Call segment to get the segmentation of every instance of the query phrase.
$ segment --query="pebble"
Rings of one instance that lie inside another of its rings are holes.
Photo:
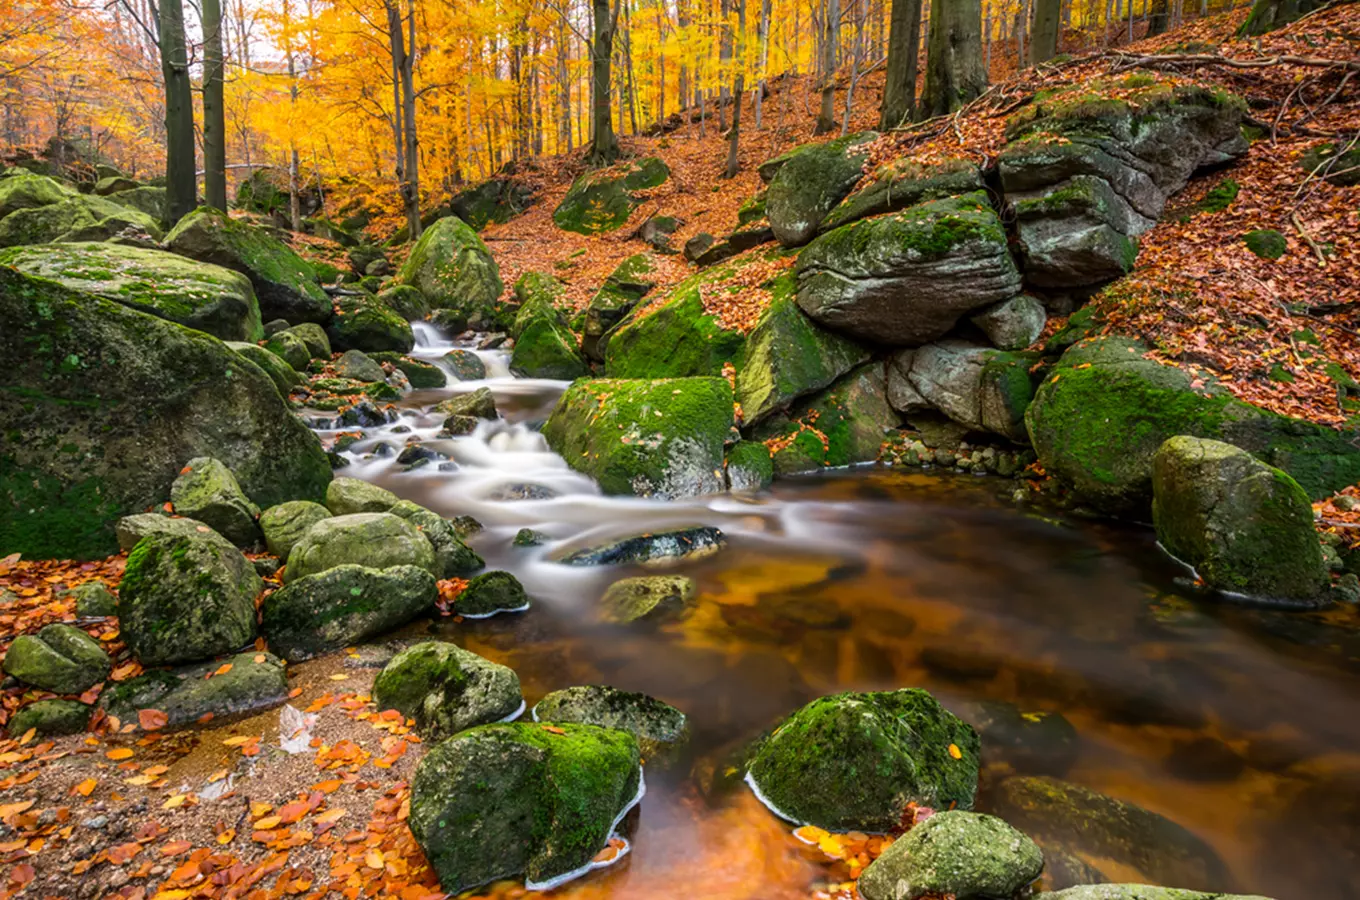
[[[85,820],[81,824],[85,827],[95,830],[101,830],[107,826],[109,820],[107,816],[103,815],[99,815]]]

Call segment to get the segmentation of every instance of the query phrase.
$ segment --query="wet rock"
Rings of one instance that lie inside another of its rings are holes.
[[[264,586],[250,563],[237,549],[218,536],[154,533],[142,539],[130,553],[120,587],[119,626],[127,645],[145,666],[192,662],[235,650],[253,640],[256,632],[255,598]]]
[[[939,705],[930,694],[917,688],[888,692],[846,693],[820,698],[794,713],[753,753],[748,776],[765,800],[785,818],[835,831],[855,830],[884,831],[898,827],[910,802],[933,808],[971,808],[977,785],[979,740],[972,728]]]
[[[1168,438],[1152,459],[1153,519],[1159,540],[1169,553],[1194,567],[1209,586],[1229,592],[1279,600],[1312,607],[1328,601],[1324,589],[1329,579],[1313,523],[1313,513],[1309,497],[1292,477],[1228,443],[1187,436]]]
[[[389,352],[377,352],[369,355],[375,362],[391,364],[394,368],[406,376],[412,389],[420,390],[441,388],[447,386],[447,379],[445,371],[434,364]]]
[[[386,375],[381,366],[361,351],[352,349],[346,351],[335,364],[335,369],[340,376],[363,382],[379,382],[384,381]]]
[[[522,528],[516,534],[511,543],[517,547],[530,547],[539,546],[546,542],[548,538],[544,533],[528,528]]]
[[[479,356],[469,350],[455,349],[448,352],[444,357],[444,361],[452,370],[455,378],[465,381],[472,380],[481,380],[487,378],[487,371],[484,363]]]
[[[357,513],[379,513],[388,511],[400,500],[395,494],[369,482],[360,479],[341,476],[333,479],[326,492],[326,508],[335,516],[351,515]]]
[[[33,686],[59,694],[79,694],[108,677],[112,667],[109,657],[100,645],[83,630],[64,624],[49,624],[34,634],[20,636],[14,639],[3,659],[3,671],[8,675]]]
[[[430,543],[434,551],[438,578],[459,578],[468,576],[484,567],[484,560],[462,541],[454,524],[436,513],[411,501],[400,501],[391,508],[389,512],[406,520],[417,527]]]
[[[514,671],[450,643],[424,642],[407,648],[398,653],[386,664],[374,683],[374,700],[379,709],[395,709],[415,721],[416,732],[426,741],[439,741],[472,727],[503,721],[518,712],[523,706],[519,679]]]
[[[75,609],[78,617],[85,618],[112,617],[117,615],[117,598],[102,581],[90,581],[72,588],[58,596],[74,598],[76,604]]]
[[[283,565],[283,561],[276,558],[262,556],[251,560],[252,565],[258,575],[263,579],[271,578],[278,574]]]
[[[484,530],[484,526],[476,519],[469,515],[461,515],[448,520],[459,538],[465,541],[474,535]]]
[[[624,691],[608,686],[590,685],[572,687],[552,692],[543,697],[533,709],[534,720],[543,722],[588,724],[628,732],[637,738],[643,759],[652,762],[658,757],[671,754],[689,739],[689,723],[683,712],[646,694]]]
[[[1035,342],[1042,332],[1047,320],[1047,314],[1042,303],[1031,295],[1023,294],[972,315],[970,320],[983,331],[992,345],[1002,350],[1021,350]]]
[[[774,478],[774,467],[769,448],[761,442],[742,440],[731,446],[726,453],[725,462],[725,472],[729,490],[736,492],[757,492],[769,488]]]
[[[51,737],[81,733],[87,728],[93,709],[90,705],[73,700],[49,699],[31,703],[14,712],[7,725],[7,734],[14,739],[20,738],[32,728],[36,737]]]
[[[787,154],[770,181],[766,196],[766,215],[777,239],[786,247],[800,246],[814,237],[821,223],[837,204],[848,195],[863,176],[863,166],[868,157],[868,145],[879,136],[874,132],[861,132],[819,144],[804,145]]]
[[[650,533],[624,538],[562,554],[556,561],[569,565],[581,566],[596,565],[628,565],[635,564],[661,566],[675,564],[682,560],[704,558],[726,547],[726,537],[719,529],[709,526],[696,526],[662,532]]]
[[[418,464],[426,464],[433,461],[441,461],[449,459],[446,455],[423,444],[413,443],[405,446],[397,456],[396,463],[412,468]]]
[[[1230,747],[1218,739],[1206,737],[1175,743],[1163,763],[1167,771],[1178,778],[1199,782],[1228,782],[1236,780],[1242,773],[1245,767],[1245,760]]]
[[[1013,704],[1000,701],[983,701],[962,713],[980,733],[984,763],[997,758],[1022,774],[1062,776],[1075,764],[1080,751],[1077,731],[1061,713],[1041,711],[1023,711]]]
[[[932,673],[944,678],[955,681],[988,680],[995,677],[1001,668],[995,655],[986,652],[959,646],[942,645],[923,648],[920,654],[920,661]]]
[[[628,624],[640,621],[660,623],[682,618],[694,608],[697,591],[697,583],[687,576],[646,576],[622,579],[610,585],[600,601],[602,620],[619,624]]]
[[[322,572],[339,565],[350,564],[379,569],[395,566],[414,565],[438,577],[440,573],[432,545],[417,527],[401,517],[388,513],[358,513],[338,516],[316,522],[293,547],[288,558],[284,576],[287,583]]]
[[[1044,866],[1044,855],[1031,839],[994,816],[962,811],[942,811],[913,827],[905,836],[896,841],[866,868],[855,886],[864,900],[913,900],[925,896],[951,896],[966,900],[970,898],[1007,898],[1015,896],[1037,878]]]
[[[455,610],[458,615],[473,618],[483,618],[505,612],[519,612],[528,608],[530,600],[522,585],[510,572],[492,571],[473,577],[455,602]]]
[[[341,415],[341,421],[344,425],[368,428],[376,427],[388,423],[390,419],[389,414],[379,408],[371,400],[363,400],[348,407]]]
[[[634,801],[640,785],[639,751],[635,739],[627,733],[583,725],[563,724],[561,734],[551,733],[532,723],[486,726],[465,731],[433,747],[419,762],[412,783],[410,827],[445,891],[455,893],[502,878],[525,877],[528,885],[542,884],[586,866],[606,844],[616,820]]]
[[[261,514],[259,522],[269,552],[282,560],[286,560],[294,545],[299,542],[310,528],[318,522],[331,517],[330,511],[320,504],[307,501],[292,501],[270,508]]]
[[[887,403],[885,366],[881,363],[870,362],[844,376],[826,390],[798,401],[785,412],[776,413],[746,431],[747,439],[779,446],[771,455],[775,474],[786,475],[877,460],[886,435],[900,424],[899,416]]]
[[[171,486],[170,497],[177,513],[202,522],[238,546],[248,547],[258,542],[261,536],[260,529],[256,521],[260,510],[245,494],[231,471],[220,461],[205,456],[190,460]]]
[[[139,710],[152,709],[165,713],[168,720],[166,727],[172,729],[193,725],[209,714],[214,722],[279,705],[287,698],[288,686],[283,662],[275,656],[251,649],[222,661],[214,660],[173,670],[154,670],[138,677],[108,685],[100,698],[99,707],[123,722],[136,722]],[[220,671],[228,663],[230,668]]]
[[[557,496],[556,492],[541,485],[526,483],[512,483],[500,486],[488,495],[488,499],[504,502],[531,500],[544,500],[551,499]]]
[[[466,416],[484,419],[493,419],[497,418],[494,396],[489,388],[480,388],[469,393],[459,394],[440,402],[434,408],[435,412],[449,416]]]
[[[478,343],[477,348],[480,350],[495,350],[504,346],[510,339],[509,335],[502,332],[486,334]]]
[[[334,300],[338,312],[327,327],[326,332],[333,348],[339,350],[357,349],[366,352],[392,351],[401,354],[409,353],[414,346],[414,336],[409,322],[393,311],[374,296],[366,293],[340,294]]]
[[[354,565],[338,565],[314,575],[291,579],[285,587],[269,594],[261,608],[261,628],[273,650],[288,661],[305,660],[385,633],[432,609],[438,597],[435,577],[424,569],[406,565],[377,570]]]

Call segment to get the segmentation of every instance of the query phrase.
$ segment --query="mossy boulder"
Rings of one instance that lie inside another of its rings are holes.
[[[169,670],[156,670],[128,680],[109,684],[101,695],[99,705],[107,714],[125,723],[137,722],[139,710],[150,709],[166,713],[168,730],[187,727],[210,719],[215,724],[282,704],[287,698],[289,689],[283,661],[272,654],[251,649],[227,658]]]
[[[319,503],[308,501],[291,501],[268,508],[259,516],[259,523],[269,552],[280,559],[286,560],[293,547],[317,522],[331,517],[332,513]]]
[[[90,581],[72,588],[65,592],[62,597],[74,599],[76,604],[75,610],[78,618],[94,618],[117,616],[117,598],[102,581]]]
[[[766,214],[777,240],[786,247],[801,246],[813,238],[824,219],[853,189],[863,176],[863,167],[868,158],[869,145],[879,136],[874,132],[861,132],[822,143],[803,146],[788,155],[770,181],[766,197]]]
[[[916,346],[944,336],[964,314],[1012,298],[1020,292],[1021,276],[1008,250],[1005,229],[983,193],[977,192],[956,198],[933,201],[881,217],[858,221],[821,235],[800,253],[795,267],[798,275],[797,304],[820,325],[867,341],[894,346]]]
[[[456,379],[461,381],[480,380],[487,378],[487,370],[485,364],[477,354],[469,350],[455,349],[448,352],[443,358],[444,363]]]
[[[891,160],[874,170],[862,188],[849,195],[832,210],[820,224],[819,231],[828,231],[856,220],[913,206],[924,202],[958,196],[985,189],[982,173],[974,162],[959,158],[949,158],[933,162],[921,163],[908,155]]]
[[[264,229],[233,219],[214,209],[202,207],[182,218],[165,238],[164,246],[175,253],[197,260],[214,264],[244,274],[254,287],[263,317],[269,319],[282,318],[294,324],[306,321],[325,324],[331,317],[332,311],[330,300],[321,288],[312,265]]]
[[[1032,840],[997,817],[959,810],[942,811],[919,823],[866,867],[855,887],[864,900],[914,900],[927,896],[951,896],[965,900],[972,898],[1008,898],[1017,896],[1037,878],[1045,866],[1043,854]]]
[[[290,327],[284,330],[300,339],[306,348],[310,358],[326,361],[330,360],[332,352],[329,338],[324,328],[317,323],[305,322]]]
[[[405,320],[412,321],[422,319],[429,315],[432,309],[425,295],[415,286],[404,284],[396,284],[383,289],[377,295],[379,301]]]
[[[1279,259],[1285,255],[1288,250],[1288,246],[1285,236],[1278,231],[1269,229],[1261,229],[1248,232],[1242,236],[1242,240],[1248,249],[1257,257],[1273,261]]]
[[[670,176],[669,168],[659,158],[647,157],[631,163],[586,173],[575,180],[553,215],[553,222],[561,229],[589,235],[615,230],[623,225],[641,200],[633,193],[661,186]]]
[[[691,577],[678,575],[657,575],[621,579],[611,584],[600,600],[601,617],[606,621],[618,624],[630,624],[643,621],[654,624],[682,618],[694,608],[698,585]]]
[[[1159,541],[1169,553],[1194,567],[1207,585],[1218,590],[1308,606],[1322,604],[1329,577],[1313,522],[1313,514],[1308,495],[1287,473],[1261,462],[1244,450],[1223,442],[1179,435],[1165,441],[1152,457],[1153,519]]]
[[[426,642],[406,648],[392,658],[375,679],[373,690],[374,701],[379,710],[395,709],[414,721],[417,734],[427,742],[441,741],[469,728],[504,721],[521,711],[524,703],[518,676],[510,669],[450,643]]]
[[[231,544],[203,523],[187,518],[172,517],[158,513],[141,513],[121,518],[116,524],[115,529],[119,550],[131,551],[141,539],[151,534],[199,535],[220,541],[227,546]]]
[[[765,801],[787,819],[835,831],[887,831],[899,828],[910,803],[935,809],[971,808],[977,788],[980,744],[973,729],[944,708],[925,690],[912,688],[888,692],[844,693],[821,698],[796,711],[753,751],[749,766],[749,779]]]
[[[107,678],[112,668],[110,659],[99,643],[82,630],[65,624],[49,624],[33,635],[22,635],[14,639],[3,659],[3,670],[7,675],[38,688],[60,694],[79,694]]]
[[[461,191],[452,198],[449,205],[451,212],[479,232],[491,224],[503,224],[528,209],[533,201],[533,190],[528,185],[510,178],[492,178]]]
[[[432,748],[418,764],[412,785],[409,825],[446,892],[456,893],[500,879],[524,877],[528,886],[542,885],[586,867],[607,842],[619,817],[635,802],[641,777],[637,741],[628,733],[585,725],[565,724],[551,732],[533,723],[488,725],[466,730]]]
[[[489,388],[482,387],[467,393],[456,395],[435,405],[434,410],[447,416],[465,416],[486,419],[495,419],[497,415],[494,396]]]
[[[76,194],[49,205],[19,209],[0,219],[0,248],[56,242],[101,242],[113,239],[125,230],[146,240],[158,241],[162,234],[159,224],[150,216],[138,210],[99,196]]]
[[[316,522],[294,545],[288,556],[284,579],[287,584],[341,565],[351,564],[376,569],[384,569],[395,566],[416,566],[436,576],[440,575],[431,543],[416,526],[398,516],[387,513],[358,513],[336,516]]]
[[[273,381],[281,396],[286,398],[292,390],[305,384],[306,380],[302,375],[282,358],[265,348],[253,343],[228,341],[225,345],[260,368]]]
[[[1022,444],[1028,442],[1024,415],[1034,395],[1034,379],[1029,370],[1035,362],[1031,357],[978,346],[961,340],[950,339],[899,352],[892,357],[889,367],[888,399],[902,413],[918,412],[923,408],[937,409],[952,420],[972,430],[992,432]]]
[[[1143,358],[1149,349],[1139,342],[1119,337],[1100,337],[1078,342],[1064,353],[1050,376],[1038,387],[1025,419],[1030,437],[1043,468],[1076,490],[1083,501],[1105,512],[1147,515],[1152,497],[1152,457],[1165,440],[1178,435],[1205,437],[1231,444],[1290,474],[1315,500],[1360,480],[1360,448],[1354,444],[1354,434],[1271,413],[1235,399],[1212,383],[1198,386],[1184,370]]]
[[[386,512],[399,502],[399,498],[389,490],[361,479],[342,476],[333,479],[326,491],[325,506],[334,515],[349,515],[357,513],[375,513]]]
[[[393,566],[380,570],[349,564],[335,566],[317,574],[292,579],[281,589],[270,593],[261,607],[261,629],[273,651],[288,661],[301,661],[379,636],[431,610],[439,596],[434,576],[428,570],[408,565]]]
[[[672,754],[689,739],[689,723],[684,713],[672,706],[643,693],[624,691],[610,686],[589,685],[571,687],[546,694],[533,708],[533,719],[542,722],[588,724],[630,733],[637,739],[643,759],[649,761]]]
[[[72,290],[92,294],[226,340],[255,342],[264,336],[259,308],[250,282],[238,274],[216,266],[188,260],[162,251],[103,243],[73,243],[11,248],[0,252],[0,265],[10,266],[25,274],[55,281]]]
[[[105,198],[112,202],[140,212],[150,217],[159,224],[165,222],[168,217],[168,200],[166,188],[154,186],[140,186],[135,188],[121,191],[109,195]]]
[[[471,618],[485,618],[504,612],[519,612],[529,608],[530,600],[521,583],[511,573],[503,571],[493,571],[478,575],[469,580],[467,587],[456,597],[455,606],[457,614]]]
[[[438,366],[427,362],[391,352],[375,352],[368,354],[370,358],[377,362],[391,365],[405,374],[411,387],[418,390],[446,387],[448,381],[445,371]]]
[[[774,475],[774,465],[769,447],[757,441],[742,440],[730,447],[727,452],[725,461],[727,482],[730,490],[737,492],[754,492],[768,489],[772,483]]]
[[[646,380],[584,379],[576,381],[563,395],[542,431],[550,446],[573,467],[596,479],[604,493],[678,498],[722,491],[723,448],[733,428],[732,390],[721,377]]]
[[[181,535],[163,533],[148,535],[130,552],[120,590],[119,623],[123,640],[144,665],[153,666],[197,661],[238,649],[256,637],[255,598],[264,586],[249,560],[223,540],[206,535]]]
[[[436,576],[440,578],[459,578],[468,576],[484,567],[484,561],[462,541],[453,523],[434,512],[411,501],[400,501],[392,506],[387,512],[407,520],[417,527],[431,544],[436,558]]]
[[[772,301],[746,340],[743,361],[736,378],[736,399],[741,405],[744,421],[752,425],[772,413],[785,408],[798,398],[825,388],[870,357],[869,349],[850,339],[822,328],[804,314],[793,299],[795,280],[791,274],[785,274],[777,280]]]
[[[239,547],[248,547],[260,541],[261,533],[257,521],[260,511],[241,488],[233,473],[221,461],[208,457],[198,457],[189,461],[171,486],[170,498],[177,514],[201,521]]]
[[[80,733],[86,731],[93,710],[92,706],[78,701],[61,699],[48,699],[31,703],[17,710],[11,717],[7,725],[7,734],[13,739],[18,739],[30,730],[34,731],[36,737],[53,737]]]
[[[1317,173],[1317,176],[1336,185],[1346,187],[1360,185],[1360,147],[1330,142],[1323,142],[1308,149],[1298,160],[1299,167],[1309,174]]]
[[[655,262],[649,254],[642,253],[628,257],[615,268],[592,298],[586,310],[582,331],[581,348],[586,357],[597,362],[603,362],[608,333],[628,316],[637,304],[655,285]]]
[[[320,499],[332,475],[329,462],[315,435],[292,413],[265,372],[208,335],[0,266],[0,355],[9,363],[0,377],[0,416],[6,437],[0,447],[0,544],[31,558],[105,557],[118,547],[113,525],[122,517],[164,503],[172,483],[187,460],[204,455],[219,459],[234,472],[241,486],[256,502],[271,505],[291,499]]]
[[[560,281],[552,276],[537,272],[527,272],[517,282],[514,290],[521,304],[511,329],[515,342],[510,361],[510,370],[521,377],[563,380],[573,380],[589,373],[577,342],[559,306],[563,299],[564,287]]]
[[[400,272],[400,281],[418,288],[434,308],[467,309],[489,309],[495,306],[503,289],[498,267],[490,252],[474,230],[455,215],[439,219],[421,235]]]
[[[77,196],[77,192],[62,182],[40,175],[22,171],[11,171],[0,179],[0,220],[16,211],[52,205]]]
[[[289,330],[283,330],[269,337],[263,348],[285,362],[291,368],[295,371],[302,372],[306,371],[312,357],[307,345],[301,337]]]
[[[410,323],[373,296],[365,293],[339,296],[335,300],[335,314],[325,329],[334,350],[356,349],[367,352],[391,351],[403,354],[410,352],[414,345],[414,336]]]
[[[335,372],[341,377],[366,382],[381,382],[386,378],[386,374],[379,364],[362,351],[352,349],[344,352],[334,363]]]
[[[139,186],[138,182],[125,176],[117,175],[109,175],[98,179],[93,188],[93,193],[100,196],[105,196],[120,191],[131,190]]]

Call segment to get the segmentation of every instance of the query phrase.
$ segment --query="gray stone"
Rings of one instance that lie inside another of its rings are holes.
[[[863,167],[868,157],[868,145],[879,136],[874,132],[862,132],[818,144],[805,145],[789,153],[770,181],[766,197],[766,215],[777,240],[786,247],[800,246],[814,237],[822,221],[841,200],[848,195],[863,176]]]
[[[309,501],[291,501],[270,508],[260,515],[259,523],[269,552],[282,560],[286,560],[292,548],[306,533],[316,523],[332,515],[323,505]]]
[[[865,869],[856,885],[863,900],[913,900],[925,896],[952,896],[962,900],[1014,897],[1038,877],[1045,864],[1040,848],[1028,837],[994,816],[962,811],[942,811],[915,825],[906,835],[896,841]]]
[[[79,694],[108,677],[111,670],[111,661],[100,645],[83,630],[64,624],[49,624],[33,635],[21,635],[13,641],[3,660],[3,671],[10,676],[39,688],[61,694]]]
[[[674,575],[670,576],[645,576],[622,579],[611,584],[601,599],[601,617],[606,621],[622,624],[644,621],[651,623],[665,622],[683,617],[694,607],[697,590],[696,582],[688,576]]]
[[[416,526],[391,513],[356,513],[321,520],[306,532],[290,551],[285,572],[285,582],[290,583],[305,576],[319,573],[339,565],[350,564],[379,569],[395,566],[414,565],[438,577],[439,573],[432,545]]]
[[[200,521],[240,547],[248,547],[258,542],[261,536],[260,529],[256,521],[260,510],[244,493],[232,472],[219,460],[206,457],[199,457],[189,461],[171,486],[170,497],[177,514]]]
[[[436,558],[437,578],[459,578],[468,576],[484,567],[484,561],[461,540],[453,523],[430,510],[411,501],[401,501],[390,508],[389,512],[409,521],[416,526],[431,544]]]
[[[992,345],[1003,350],[1023,350],[1039,338],[1047,321],[1047,314],[1042,303],[1036,298],[1026,293],[993,306],[971,316],[971,321],[983,331]]]
[[[326,492],[325,506],[333,515],[342,516],[358,513],[376,513],[389,511],[400,499],[394,494],[383,488],[360,479],[342,476],[333,479]]]
[[[289,689],[283,662],[276,656],[251,649],[228,658],[225,663],[215,660],[171,670],[156,670],[128,680],[109,684],[100,696],[99,707],[124,723],[137,722],[139,710],[151,709],[166,713],[168,729],[188,727],[209,717],[215,724],[284,703]]]
[[[520,710],[523,703],[519,679],[514,671],[450,643],[424,642],[402,650],[388,662],[374,682],[373,695],[378,709],[395,709],[415,721],[416,732],[426,741],[438,741],[471,727],[503,721]]]
[[[352,349],[346,351],[335,364],[335,368],[339,376],[365,382],[381,382],[385,380],[386,374],[380,365],[361,351]]]

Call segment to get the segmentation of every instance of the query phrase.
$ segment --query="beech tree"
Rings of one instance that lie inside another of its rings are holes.
[[[1030,29],[1030,44],[1029,63],[1036,64],[1049,60],[1057,54],[1058,36],[1059,32],[1061,0],[1034,0],[1032,21]]]
[[[225,211],[228,205],[226,179],[226,136],[223,70],[222,13],[220,0],[202,0],[201,12],[204,37],[203,96],[203,122],[204,192],[206,205]]]
[[[619,159],[620,151],[611,118],[611,61],[614,37],[618,14],[617,9],[611,10],[609,0],[592,0],[593,22],[593,38],[590,46],[592,69],[592,138],[589,159],[593,165],[608,165]]]
[[[879,129],[885,130],[900,126],[914,115],[916,103],[915,94],[918,70],[922,0],[893,0],[890,18],[886,80],[880,108]]]
[[[927,65],[921,114],[926,117],[952,113],[981,94],[987,83],[981,44],[981,0],[935,0],[932,5],[929,27]]]
[[[182,6],[180,0],[162,0],[159,11],[159,40],[165,99],[167,215],[173,223],[195,209],[197,199],[196,180],[196,159],[193,120],[194,112]]]

